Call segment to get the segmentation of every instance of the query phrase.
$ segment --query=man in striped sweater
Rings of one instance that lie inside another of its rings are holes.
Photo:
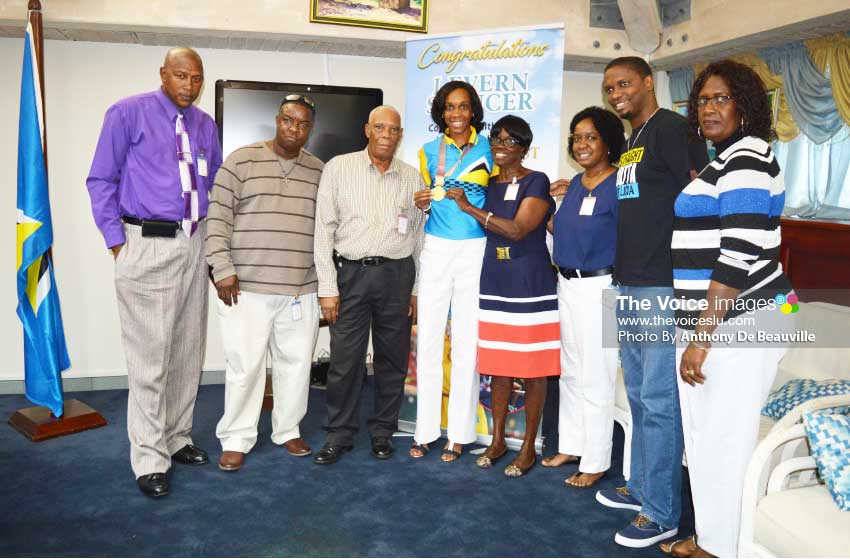
[[[267,350],[271,350],[274,403],[272,414],[272,441],[296,456],[308,456],[312,450],[300,436],[299,425],[306,412],[312,355],[318,331],[319,311],[317,296],[318,283],[313,260],[313,237],[317,191],[324,165],[322,161],[303,149],[309,138],[316,110],[310,97],[289,94],[283,101],[276,119],[276,137],[272,140],[257,142],[238,149],[229,156],[218,172],[212,192],[208,217],[207,254],[219,300],[217,305],[226,359],[225,399],[224,414],[215,430],[224,450],[218,466],[224,471],[236,471],[242,467],[244,457],[256,443],[258,422],[264,394]]]

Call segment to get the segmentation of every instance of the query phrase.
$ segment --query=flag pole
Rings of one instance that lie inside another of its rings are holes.
[[[38,406],[21,409],[15,412],[8,421],[10,425],[35,442],[104,426],[108,424],[105,418],[95,410],[78,399],[64,401],[62,417],[58,418],[45,406]],[[33,47],[40,86],[40,100],[42,117],[41,122],[41,139],[45,173],[47,169],[47,145],[44,84],[44,49],[41,4],[40,0],[28,0],[28,21],[32,29]],[[47,251],[47,259],[52,263],[52,245]]]
[[[43,118],[42,127],[42,141],[45,169],[47,169],[48,165],[46,120],[46,107],[44,93],[45,89],[44,70],[44,49],[43,34],[42,9],[40,0],[29,0],[28,5],[28,18],[33,30],[33,40],[35,48],[35,55],[41,87],[41,102]]]

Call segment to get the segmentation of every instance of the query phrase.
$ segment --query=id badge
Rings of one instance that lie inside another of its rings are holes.
[[[580,216],[592,216],[596,201],[596,198],[591,196],[587,196],[583,198],[579,213]]]
[[[398,215],[398,219],[397,230],[399,234],[406,235],[408,232],[409,219],[406,214],[400,213]]]
[[[504,198],[505,201],[516,201],[518,193],[519,185],[516,180],[516,177],[514,177],[512,183],[507,187]]]
[[[302,310],[300,301],[296,300],[291,305],[292,321],[300,321],[302,317]]]
[[[199,176],[207,177],[208,173],[207,161],[206,157],[202,154],[197,157],[197,167]]]

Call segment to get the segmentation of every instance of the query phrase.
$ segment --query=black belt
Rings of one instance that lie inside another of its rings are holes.
[[[142,219],[132,216],[122,216],[123,222],[128,224],[142,227],[142,236],[147,237],[175,237],[177,232],[181,227],[181,222],[170,220],[148,219]]]
[[[347,259],[338,255],[336,256],[338,263],[356,264],[364,266],[377,266],[389,262],[395,261],[395,259],[379,256],[370,256],[355,260]]]
[[[602,268],[595,270],[585,270],[571,269],[558,267],[558,270],[563,277],[567,279],[578,278],[598,277],[614,273],[614,267],[608,267]]]

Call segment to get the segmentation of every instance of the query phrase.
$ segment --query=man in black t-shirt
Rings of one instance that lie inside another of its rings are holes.
[[[638,517],[615,535],[615,543],[634,548],[647,547],[677,534],[681,511],[681,467],[683,444],[675,358],[675,332],[673,307],[664,305],[673,298],[671,248],[675,199],[685,186],[708,161],[704,143],[688,144],[685,117],[657,106],[651,69],[645,61],[636,57],[622,57],[610,62],[605,70],[603,85],[608,101],[620,117],[630,121],[632,132],[620,161],[617,179],[619,214],[615,277],[620,286],[616,306],[620,349],[625,383],[632,415],[631,472],[626,487],[598,491],[597,500],[606,506],[639,511]]]

